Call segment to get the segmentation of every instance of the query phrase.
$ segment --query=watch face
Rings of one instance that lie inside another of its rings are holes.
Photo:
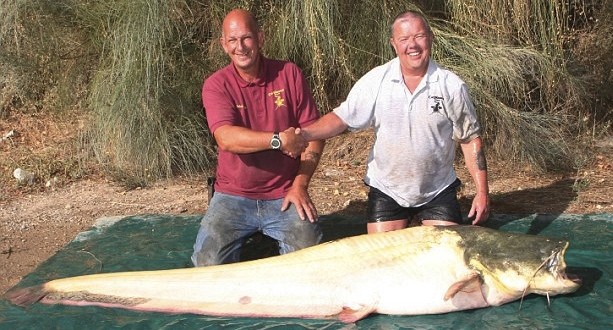
[[[270,143],[272,148],[275,149],[279,149],[281,145],[281,141],[277,138],[273,138]]]

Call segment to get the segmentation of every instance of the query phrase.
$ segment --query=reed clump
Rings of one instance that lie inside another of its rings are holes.
[[[266,56],[291,60],[300,65],[308,79],[321,112],[327,113],[344,98],[355,81],[370,69],[389,60],[394,56],[389,45],[389,23],[396,14],[407,9],[422,9],[429,18],[436,37],[434,59],[457,73],[468,83],[483,124],[490,155],[505,160],[530,163],[538,169],[549,170],[577,166],[577,161],[573,155],[578,140],[603,134],[610,129],[610,110],[602,100],[611,100],[611,93],[586,87],[597,83],[603,87],[610,83],[611,60],[605,48],[611,44],[611,10],[607,11],[613,1],[491,0],[485,6],[482,1],[330,0],[244,1],[134,0],[86,1],[82,0],[6,0],[0,8],[0,115],[7,116],[13,111],[25,112],[79,110],[87,113],[91,119],[81,134],[80,147],[119,180],[138,185],[179,173],[187,174],[213,171],[216,146],[208,131],[200,100],[200,89],[204,77],[228,63],[219,45],[221,20],[230,8],[241,7],[253,10],[266,33],[265,50]],[[593,57],[587,56],[588,49],[601,49]],[[578,58],[570,54],[585,54]]]

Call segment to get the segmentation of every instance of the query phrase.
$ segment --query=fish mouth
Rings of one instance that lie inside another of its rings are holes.
[[[568,273],[566,272],[566,268],[564,267],[565,268],[560,268],[554,273],[559,280],[563,282],[570,282],[572,287],[579,287],[582,283],[582,279],[577,275],[572,273]]]
[[[581,285],[583,281],[582,280],[578,275],[574,274],[565,273],[561,275],[565,276],[564,277],[564,279],[571,281],[577,285],[578,286],[580,286]]]

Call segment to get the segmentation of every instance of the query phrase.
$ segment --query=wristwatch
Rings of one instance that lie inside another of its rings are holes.
[[[280,139],[279,132],[274,132],[270,142],[270,145],[271,149],[275,150],[279,150],[281,148],[282,144],[282,143]]]

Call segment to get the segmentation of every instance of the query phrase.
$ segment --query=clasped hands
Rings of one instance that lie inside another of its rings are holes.
[[[303,135],[300,128],[291,127],[279,133],[281,141],[281,150],[284,154],[289,156],[295,158],[299,157],[306,149],[309,143]]]

